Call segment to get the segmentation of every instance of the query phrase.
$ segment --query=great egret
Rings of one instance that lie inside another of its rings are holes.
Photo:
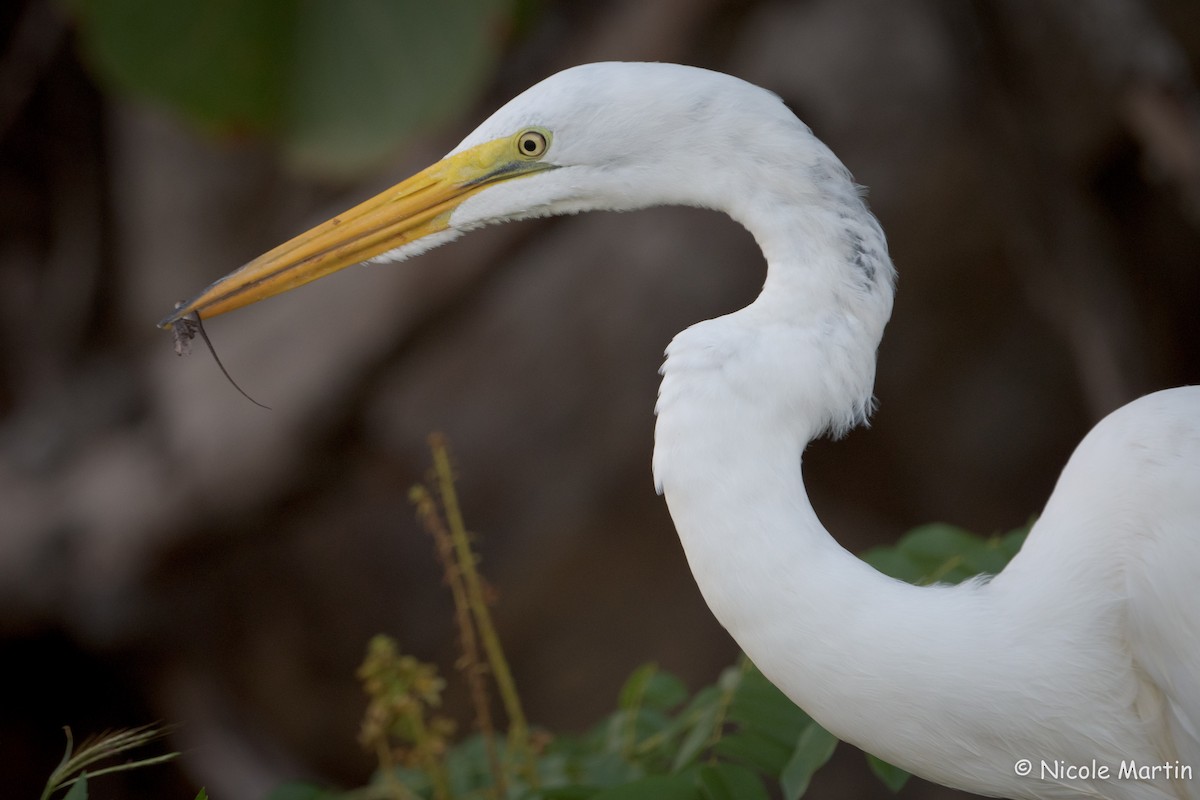
[[[1200,434],[1200,388],[1179,388],[1145,396],[1105,418],[1079,445],[1021,552],[999,576],[956,586],[915,587],[884,577],[841,548],[818,521],[802,485],[801,454],[809,440],[863,423],[871,411],[876,349],[892,307],[894,271],[882,232],[845,167],[775,95],[728,75],[670,64],[603,63],[576,67],[552,76],[504,105],[439,162],[393,188],[250,262],[175,310],[160,325],[170,327],[191,314],[212,317],[365,260],[402,260],[491,222],[593,210],[684,204],[723,210],[751,231],[769,262],[764,289],[750,306],[678,333],[668,348],[658,403],[653,467],[699,586],[712,611],[764,673],[826,728],[846,741],[932,781],[982,794],[1022,798],[1200,798]]]

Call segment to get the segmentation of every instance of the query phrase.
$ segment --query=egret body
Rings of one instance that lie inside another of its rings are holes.
[[[194,312],[208,318],[364,260],[402,260],[485,224],[536,216],[678,204],[722,210],[751,231],[769,264],[763,291],[746,309],[692,325],[668,346],[658,404],[653,467],[699,587],[714,614],[768,678],[835,735],[924,778],[982,794],[1012,798],[1200,799],[1200,388],[1169,389],[1128,404],[1097,425],[1077,449],[1022,550],[999,576],[955,586],[916,587],[883,576],[841,548],[820,523],[804,490],[800,459],[808,442],[825,433],[839,434],[865,421],[871,409],[877,347],[892,307],[895,274],[882,231],[842,163],[773,94],[727,75],[675,65],[609,63],[573,67],[538,84],[505,105],[438,163],[392,189],[251,262],[213,285],[162,322],[165,327]],[[1041,771],[1040,761],[1111,766],[1110,773],[1073,777]],[[1161,767],[1144,778],[1117,773],[1128,764]],[[1020,759],[1032,760],[1032,774],[1017,774]]]

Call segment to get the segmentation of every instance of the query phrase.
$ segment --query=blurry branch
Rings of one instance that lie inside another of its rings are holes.
[[[1152,179],[1173,186],[1193,224],[1200,224],[1200,98],[1187,54],[1179,41],[1158,21],[1152,4],[1135,0],[1111,0],[1089,3],[1086,9],[1071,0],[1057,0],[1049,5],[1055,23],[1077,40],[1101,90],[1099,97],[1116,97],[1117,107],[1113,109],[1131,137],[1140,145]]]
[[[11,39],[0,55],[0,140],[2,140],[21,113],[60,46],[67,28],[65,19],[57,4],[48,0],[34,0],[28,3],[14,27]]]
[[[975,47],[965,62],[977,65],[977,83],[983,87],[977,131],[987,150],[1003,157],[989,160],[986,181],[1001,236],[1010,253],[1007,262],[1033,307],[1073,355],[1081,392],[1091,416],[1097,419],[1138,393],[1144,381],[1145,326],[1131,297],[1129,265],[1123,263],[1104,208],[1092,185],[1100,162],[1114,141],[1130,135],[1146,147],[1146,141],[1121,126],[1130,122],[1124,100],[1149,81],[1163,80],[1177,47],[1139,4],[1119,0],[1083,5],[1062,0],[1041,5],[977,2],[969,16],[960,16],[969,34],[955,38]],[[1075,100],[1066,104],[1056,89],[1069,81],[1076,85]],[[1109,122],[1107,127],[1083,127],[1089,117]]]
[[[1181,92],[1162,85],[1137,84],[1128,91],[1124,105],[1124,115],[1131,131],[1146,151],[1153,176],[1175,185],[1181,196],[1185,210],[1192,224],[1200,228],[1200,101],[1194,87],[1189,85]]]

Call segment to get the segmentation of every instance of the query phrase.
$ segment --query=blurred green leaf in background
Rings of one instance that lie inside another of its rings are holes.
[[[179,0],[65,0],[74,15],[85,59],[100,81],[111,91],[141,97],[171,108],[193,124],[218,135],[262,135],[279,141],[285,156],[297,169],[330,175],[352,175],[377,164],[416,130],[439,123],[477,99],[494,65],[511,24],[513,0],[454,0],[450,2],[416,2],[409,0]]]

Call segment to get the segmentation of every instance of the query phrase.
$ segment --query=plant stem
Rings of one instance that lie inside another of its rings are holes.
[[[435,800],[451,800],[452,796],[450,792],[448,774],[445,766],[431,747],[430,736],[422,714],[418,712],[410,715],[409,720],[413,727],[414,749],[422,763],[425,772],[431,780]]]
[[[482,582],[476,567],[476,561],[463,520],[454,485],[454,475],[444,436],[434,433],[429,438],[439,491],[473,618],[509,721],[509,746],[522,764],[524,776],[531,787],[536,787],[538,783],[535,763],[530,745],[528,725],[510,669],[505,657],[488,608]]]
[[[427,488],[421,484],[411,490],[410,499],[416,506],[421,521],[434,540],[436,553],[443,566],[445,578],[451,593],[455,610],[455,623],[459,633],[461,657],[457,665],[467,682],[476,716],[476,724],[483,738],[493,783],[490,794],[494,798],[504,797],[507,793],[505,772],[496,747],[494,729],[484,673],[487,667],[480,659],[477,636],[461,568],[455,556],[454,542]]]

